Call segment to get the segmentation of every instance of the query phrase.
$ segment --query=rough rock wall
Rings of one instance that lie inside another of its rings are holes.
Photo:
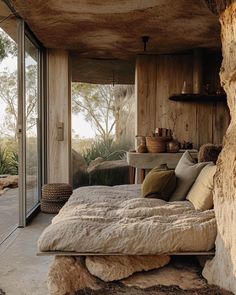
[[[116,99],[115,104],[116,114],[115,112],[116,120],[116,140],[125,147],[129,149],[134,148],[135,144],[135,107],[134,86],[132,85],[116,85],[115,94]]]
[[[213,260],[206,263],[203,273],[204,277],[212,284],[218,285],[236,294],[236,45],[236,1],[221,14],[220,19],[222,30],[222,41],[223,61],[220,75],[222,84],[226,92],[231,115],[231,122],[226,134],[222,152],[217,163],[217,170],[214,181],[214,204],[218,230],[216,242],[216,254]]]

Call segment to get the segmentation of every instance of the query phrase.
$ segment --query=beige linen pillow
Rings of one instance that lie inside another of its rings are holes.
[[[186,151],[182,156],[177,165],[175,169],[175,174],[177,179],[177,183],[176,188],[169,201],[180,201],[185,200],[188,193],[188,192],[198,176],[201,171],[207,164],[212,163],[210,162],[206,162],[196,163],[194,159],[193,159],[188,151]]]
[[[187,196],[187,198],[194,206],[196,210],[208,210],[212,208],[213,208],[213,180],[216,170],[216,165],[210,164],[209,164],[203,168],[192,187],[189,192]]]

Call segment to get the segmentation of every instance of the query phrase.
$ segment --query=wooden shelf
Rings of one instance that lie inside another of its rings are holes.
[[[225,94],[221,95],[217,95],[215,94],[211,95],[201,94],[175,94],[171,96],[170,95],[169,100],[175,101],[190,102],[209,102],[226,101],[226,96]]]
[[[162,164],[167,164],[169,168],[173,168],[174,169],[182,156],[185,150],[180,151],[182,152],[172,153],[166,153],[168,152],[160,153],[145,153],[131,152],[127,152],[127,161],[129,165],[135,168],[142,169],[151,169]],[[188,150],[193,158],[197,158],[198,156],[198,151],[194,149],[192,150]]]

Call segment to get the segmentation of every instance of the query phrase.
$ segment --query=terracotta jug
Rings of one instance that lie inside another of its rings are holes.
[[[140,153],[145,153],[147,152],[146,139],[144,136],[141,136],[137,135],[136,138],[139,139],[140,139],[140,143],[137,148],[137,152]]]

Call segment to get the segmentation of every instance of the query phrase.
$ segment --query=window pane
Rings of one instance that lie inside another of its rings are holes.
[[[26,195],[27,213],[39,202],[38,183],[39,170],[38,153],[38,90],[38,84],[39,80],[38,77],[39,55],[39,51],[30,40],[26,36],[25,41],[25,92],[26,104],[25,108],[26,124]]]
[[[8,8],[3,2],[0,2],[0,9],[1,13],[0,20],[1,21],[0,26],[0,243],[18,224],[19,215],[18,200],[18,149],[17,128],[18,106],[17,77],[17,20]]]

